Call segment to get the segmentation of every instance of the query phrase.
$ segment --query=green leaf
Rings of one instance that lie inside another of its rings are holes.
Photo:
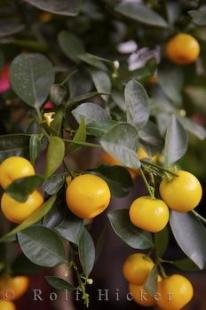
[[[78,96],[72,98],[67,101],[67,104],[68,108],[72,109],[80,103],[78,102],[84,101],[91,98],[101,95],[100,93],[96,92],[91,92],[89,93],[88,93]]]
[[[62,221],[59,225],[55,227],[55,229],[62,237],[68,241],[73,243],[77,245],[79,244],[80,237],[84,228],[83,221],[78,218],[72,214],[70,214],[67,218]]]
[[[164,254],[166,252],[169,241],[169,234],[168,229],[166,226],[164,229],[159,232],[155,234],[155,246],[156,252],[159,257],[162,257]]]
[[[170,217],[170,223],[173,234],[178,244],[184,253],[201,269],[205,268],[206,260],[206,245],[205,241],[206,239],[206,229],[199,220],[198,220],[190,213],[179,213],[173,210]]]
[[[85,121],[83,118],[80,120],[79,127],[76,132],[73,138],[74,143],[75,141],[80,142],[86,142],[87,133],[86,132],[86,128]],[[70,146],[70,150],[74,151],[78,149],[79,149],[80,146],[79,146],[75,144],[71,144]]]
[[[149,116],[149,99],[145,90],[143,86],[138,82],[134,80],[130,80],[126,85],[125,90],[125,102],[126,106],[127,118],[128,122],[137,127],[138,128],[140,128],[144,126],[148,120]]]
[[[81,0],[69,0],[71,1],[64,0],[58,1],[60,0],[50,0],[44,1],[46,0],[22,0],[24,1],[39,9],[47,11],[55,14],[69,16],[74,16],[78,15],[81,5]]]
[[[81,265],[85,275],[86,276],[88,277],[92,270],[94,265],[95,259],[95,250],[94,243],[91,236],[87,230],[85,229],[84,229],[80,237],[78,250],[79,252],[79,257]]]
[[[190,271],[190,272],[194,271],[198,271],[199,269],[194,263],[194,262],[189,259],[185,258],[184,259],[180,259],[173,262],[173,265],[178,268],[184,271]]]
[[[95,137],[100,137],[105,133],[110,130],[110,129],[116,125],[117,125],[117,122],[109,119],[104,121],[98,122],[95,121],[87,125],[87,133],[90,135],[97,136]]]
[[[64,108],[61,107],[57,109],[55,113],[53,121],[51,123],[50,128],[52,131],[53,135],[60,136],[61,136],[62,126],[62,124],[64,116],[65,113]]]
[[[41,148],[42,140],[42,134],[32,134],[30,138],[29,144],[30,158],[30,162],[31,160],[32,164],[34,164],[39,154]]]
[[[168,164],[172,164],[181,158],[185,153],[187,149],[188,143],[188,136],[184,128],[175,116],[173,115],[169,123],[167,130],[165,142],[164,154],[165,158],[165,162]]]
[[[199,7],[199,9],[195,10],[191,10],[187,12],[192,18],[193,23],[194,23],[199,26],[205,26],[206,24],[206,5],[202,5],[204,6]]]
[[[24,30],[24,25],[19,23],[18,21],[14,20],[9,20],[8,17],[4,20],[1,17],[0,28],[0,38],[1,38],[13,35],[18,33]]]
[[[67,31],[61,31],[58,36],[58,41],[61,48],[65,55],[72,60],[76,62],[78,62],[80,61],[78,57],[80,55],[85,53],[85,51],[84,46],[82,42],[78,37],[71,33]]]
[[[188,118],[186,117],[177,116],[177,118],[184,128],[197,137],[198,139],[203,140],[206,138],[206,131],[204,127],[194,122]]]
[[[46,100],[50,90],[51,85],[54,83],[54,70],[53,66],[49,60],[43,55],[39,54],[19,54],[12,62],[10,68],[10,72],[11,84],[13,89],[18,96],[27,104],[32,107],[38,107],[42,105]]]
[[[99,93],[110,93],[111,91],[111,81],[107,73],[103,71],[95,70],[97,71],[91,71],[93,81],[96,88]],[[102,97],[106,102],[108,99],[108,95],[102,95]]]
[[[5,241],[16,234],[17,233],[22,231],[33,225],[38,222],[50,211],[54,204],[56,199],[56,196],[52,196],[39,208],[32,213],[28,218],[19,225],[12,230],[8,233],[2,237],[0,238],[0,242],[4,242]]]
[[[82,61],[86,63],[91,66],[101,70],[106,71],[107,69],[107,68],[104,63],[103,63],[101,58],[95,55],[94,55],[87,53],[83,53],[85,54],[78,55],[78,58]]]
[[[146,125],[140,130],[139,131],[139,139],[144,143],[155,153],[159,152],[162,150],[163,146],[163,142],[164,142],[161,136],[158,128],[156,124],[150,121],[148,121]]]
[[[49,284],[50,285],[54,288],[58,290],[64,290],[73,291],[75,288],[72,284],[65,280],[55,276],[46,276],[46,279]]]
[[[91,77],[88,71],[81,68],[82,69],[72,74],[68,82],[69,86],[69,90],[70,98],[74,98],[74,97],[78,96],[78,97],[88,93],[92,91],[93,85]]]
[[[27,199],[29,194],[30,194],[40,186],[41,186],[44,180],[44,179],[42,176],[38,175],[32,175],[34,176],[30,176],[18,179],[14,181],[6,188],[6,192],[14,199],[20,202],[25,202]]]
[[[121,162],[121,164],[127,167],[132,168],[139,168],[140,166],[140,162],[137,157],[136,151],[138,138],[136,128],[131,125],[126,123],[123,123],[116,125],[113,127],[102,136],[100,142],[101,145],[105,151]]]
[[[54,267],[62,263],[65,263],[65,255],[64,248],[63,244],[61,240],[55,232],[47,228],[39,226],[33,226],[22,232],[18,233],[18,238],[19,244],[25,256],[35,264],[46,267]]]
[[[46,178],[50,177],[60,166],[62,164],[65,154],[65,146],[64,142],[61,138],[53,136],[49,138],[49,142],[46,159],[46,169],[45,174]]]
[[[155,295],[157,292],[158,274],[158,270],[156,264],[152,269],[147,278],[144,284],[144,288],[151,296],[155,296]]]
[[[73,110],[72,113],[76,120],[80,123],[81,119],[83,118],[86,124],[90,124],[91,123],[95,120],[97,122],[105,121],[105,120],[109,119],[109,116],[106,110],[105,110],[100,106],[98,104],[87,102],[88,103],[83,103]]]
[[[129,210],[127,209],[118,209],[108,213],[108,217],[115,233],[128,245],[134,249],[142,249],[142,250],[150,248],[153,246],[151,234],[150,234],[139,229],[132,224],[129,218]]]
[[[167,65],[167,67],[163,67],[158,71],[159,81],[161,87],[163,91],[169,99],[179,107],[182,103],[182,94],[181,94],[183,86],[183,73],[182,69],[173,65]]]
[[[115,7],[115,11],[127,17],[144,24],[157,27],[164,27],[162,28],[168,27],[168,25],[164,19],[158,14],[146,6],[141,4],[133,3],[120,3]]]
[[[28,152],[29,146],[30,135],[18,134],[11,134],[9,135],[1,135],[0,138],[0,161],[1,161],[11,156],[26,156]]]
[[[128,171],[124,167],[118,166],[109,166],[103,165],[95,169],[92,169],[92,171],[98,173],[107,183],[110,188],[112,195],[112,196],[119,197],[123,197],[129,194],[130,191],[133,184],[131,177]]]
[[[63,173],[59,174],[55,174],[51,176],[47,179],[43,185],[43,188],[45,192],[49,195],[53,195],[58,193],[58,192],[63,186],[65,182],[65,176],[67,176]]]

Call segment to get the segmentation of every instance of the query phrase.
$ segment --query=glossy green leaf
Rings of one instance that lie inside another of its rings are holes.
[[[153,244],[151,234],[150,234],[139,229],[132,224],[129,218],[129,210],[127,209],[116,209],[118,210],[111,211],[108,213],[108,217],[115,233],[128,245],[134,249],[146,249],[151,248]]]
[[[80,262],[85,275],[85,276],[89,276],[93,268],[95,260],[95,250],[94,243],[91,236],[87,230],[85,228],[82,232],[82,233],[79,240],[79,248],[78,246],[79,256]]]
[[[145,90],[143,86],[138,82],[134,80],[130,80],[126,85],[125,90],[125,102],[128,122],[137,127],[138,128],[140,128],[144,126],[148,120],[149,116],[149,99]]]
[[[177,116],[177,117],[179,121],[185,129],[186,130],[190,132],[190,133],[194,135],[199,139],[204,140],[206,137],[206,129],[202,126],[194,122],[188,118],[186,117]]]
[[[40,134],[32,134],[30,138],[29,144],[30,160],[32,163],[33,164],[34,164],[39,154],[41,147],[42,139],[42,135]]]
[[[53,136],[49,138],[49,143],[46,158],[46,167],[45,174],[46,178],[50,177],[60,166],[62,164],[65,154],[65,146],[64,142],[61,138],[54,136]]]
[[[42,176],[38,175],[33,175],[35,176],[30,176],[18,179],[14,181],[6,188],[6,192],[14,199],[20,202],[25,202],[27,199],[29,194],[30,194],[39,187],[41,186],[44,180],[44,179]]]
[[[59,174],[55,174],[51,176],[47,179],[43,185],[43,188],[45,192],[49,195],[53,195],[58,193],[58,191],[62,188],[65,183],[65,181],[66,175],[63,173]]]
[[[37,107],[41,106],[46,99],[49,94],[50,88],[54,81],[54,70],[53,66],[49,60],[43,55],[35,53],[37,54],[21,54],[16,57],[12,62],[10,68],[10,73],[11,85],[16,94],[27,104],[33,107]]]
[[[29,141],[30,137],[29,135],[19,134],[10,134],[8,135],[1,135],[0,138],[0,161],[1,161],[11,156],[26,156],[28,152],[29,148]]]
[[[98,56],[87,53],[83,53],[85,54],[78,55],[78,58],[82,61],[91,66],[101,70],[106,71],[107,69],[107,68],[100,58]]]
[[[77,37],[73,34],[67,31],[61,31],[58,36],[58,41],[61,48],[65,55],[72,60],[76,62],[78,62],[80,61],[78,57],[78,55],[85,53],[85,50],[82,41]]]
[[[127,167],[134,168],[139,168],[140,166],[140,162],[137,157],[136,152],[138,140],[137,132],[135,128],[131,125],[126,123],[122,123],[113,127],[102,136],[100,140],[100,143],[105,151],[110,154],[121,162],[121,164]]]
[[[156,252],[159,257],[162,257],[166,251],[168,246],[169,240],[169,232],[167,227],[164,228],[164,229],[159,232],[155,234],[155,246]]]
[[[99,93],[110,93],[111,91],[111,81],[107,73],[103,71],[98,70],[94,71],[94,69],[91,73],[94,84],[96,88]],[[106,102],[108,99],[108,95],[102,95],[102,97]]]
[[[56,196],[52,196],[39,208],[36,210],[25,220],[8,233],[2,237],[0,238],[0,242],[3,242],[20,232],[24,230],[38,222],[50,211],[54,204],[56,199]]]
[[[198,271],[199,269],[195,263],[189,259],[185,258],[183,259],[175,260],[173,263],[173,265],[181,270],[186,271],[190,271],[190,272],[194,271]]]
[[[147,278],[144,284],[144,288],[151,296],[155,296],[155,295],[157,292],[158,274],[158,270],[156,264],[152,269]]]
[[[182,69],[174,66],[175,65],[171,65],[169,66],[160,68],[158,72],[159,80],[160,85],[163,91],[170,100],[179,107],[182,103],[182,97],[183,79],[183,73]]]
[[[168,26],[167,22],[157,13],[149,8],[148,6],[142,4],[132,3],[119,3],[115,8],[116,12],[117,12],[127,17],[144,24],[157,27],[162,27],[164,28]]]
[[[46,276],[46,279],[49,284],[49,285],[58,290],[62,290],[73,291],[75,288],[72,284],[65,280],[55,276]]]
[[[123,167],[119,166],[107,166],[103,165],[93,170],[91,170],[99,174],[107,183],[110,188],[112,195],[112,196],[119,197],[123,197],[129,194],[129,190],[130,192],[132,185],[133,187],[133,182],[129,173],[128,170]]]
[[[87,125],[87,133],[90,135],[97,136],[95,137],[100,137],[105,133],[111,129],[113,127],[118,124],[116,121],[108,119],[104,121],[98,122],[95,121]]]
[[[76,141],[79,142],[86,142],[87,133],[86,130],[85,120],[83,118],[80,120],[79,127],[76,132],[73,138],[73,141],[76,142]],[[79,147],[79,146],[75,144],[71,144],[70,147],[71,150],[74,151],[80,148]]]
[[[97,104],[89,102],[85,103],[83,103],[73,110],[72,113],[77,121],[80,123],[81,119],[83,118],[86,124],[90,124],[91,123],[95,120],[97,122],[105,121],[105,120],[109,119],[109,115],[108,115],[107,111]]]
[[[47,11],[55,14],[69,16],[76,16],[79,12],[81,5],[81,0],[69,0],[71,1],[63,0],[22,0],[24,1],[39,9]]]
[[[59,225],[55,227],[55,229],[62,237],[68,241],[73,243],[77,245],[79,244],[80,237],[82,233],[84,225],[83,226],[83,221],[72,214],[69,215],[69,216],[62,221]]]
[[[18,238],[19,244],[25,256],[35,264],[46,267],[54,267],[62,263],[65,263],[65,255],[64,248],[63,244],[61,240],[55,232],[47,228],[39,226],[34,226],[27,229],[22,232],[18,233]]]
[[[188,11],[188,13],[192,18],[193,23],[194,23],[199,26],[205,26],[206,24],[206,5],[204,5],[200,7],[196,10],[192,10]]]
[[[57,109],[54,116],[52,123],[51,121],[50,129],[52,130],[52,134],[56,136],[60,136],[62,131],[62,125],[65,113],[64,108],[61,107]]]
[[[168,126],[166,135],[164,152],[165,160],[166,163],[169,164],[175,163],[178,160],[184,155],[187,149],[188,145],[188,136],[184,128],[175,116],[173,115]]]
[[[184,253],[201,269],[205,268],[206,262],[206,242],[205,244],[206,236],[206,229],[196,217],[190,213],[179,213],[173,210],[170,217],[170,223],[173,234],[178,244]]]

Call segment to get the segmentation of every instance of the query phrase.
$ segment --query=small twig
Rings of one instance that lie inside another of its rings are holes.
[[[143,168],[140,168],[140,172],[144,182],[149,194],[153,199],[154,197],[154,188],[151,186],[149,184],[142,169]]]

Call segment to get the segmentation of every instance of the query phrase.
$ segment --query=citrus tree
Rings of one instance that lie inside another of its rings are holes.
[[[85,305],[89,305],[88,285],[92,285],[91,273],[103,239],[102,233],[95,243],[89,231],[94,220],[104,211],[114,231],[135,252],[124,262],[123,273],[129,284],[129,290],[136,302],[146,306],[158,305],[160,309],[180,309],[192,299],[193,293],[192,285],[188,279],[179,274],[178,268],[188,270],[204,269],[206,260],[206,239],[205,219],[195,209],[202,198],[202,186],[192,171],[185,171],[178,162],[186,153],[190,143],[205,139],[206,132],[203,126],[191,117],[196,113],[205,114],[204,106],[206,73],[205,43],[206,35],[206,8],[203,1],[134,1],[54,0],[46,1],[40,0],[4,1],[0,5],[1,23],[0,32],[1,42],[0,59],[1,73],[0,82],[1,100],[0,104],[1,118],[0,155],[1,215],[1,248],[0,309],[14,309],[12,302],[22,296],[28,288],[27,270],[36,270],[37,266],[51,268],[65,263],[76,276],[73,283],[54,275],[47,278],[48,283],[56,289],[73,291],[79,290]],[[141,177],[148,194],[140,197],[122,209],[110,210],[109,205],[112,197],[126,197],[134,184]],[[181,260],[165,260],[164,255],[169,245],[171,233],[186,257]],[[90,158],[100,156],[92,168],[75,159],[77,153],[84,162],[90,162]],[[23,253],[15,259],[10,257],[11,250],[17,243]],[[171,275],[167,274],[167,263],[177,267],[177,272]],[[17,271],[20,264],[22,269],[26,276],[20,276]]]

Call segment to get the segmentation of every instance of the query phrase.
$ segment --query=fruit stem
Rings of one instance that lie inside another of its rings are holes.
[[[194,210],[190,211],[192,212],[194,216],[205,224],[206,224],[206,219],[197,212]]]
[[[158,262],[158,267],[159,265],[160,272],[163,278],[166,278],[167,276],[165,272],[164,268],[160,262]]]
[[[146,160],[141,160],[141,163],[144,165],[148,165],[155,168],[159,169],[161,171],[171,174],[173,176],[178,177],[178,175],[170,170],[155,164],[150,162]]]
[[[151,186],[149,184],[143,171],[141,167],[140,170],[140,172],[144,182],[149,194],[153,200],[155,198],[154,193],[154,188]]]

